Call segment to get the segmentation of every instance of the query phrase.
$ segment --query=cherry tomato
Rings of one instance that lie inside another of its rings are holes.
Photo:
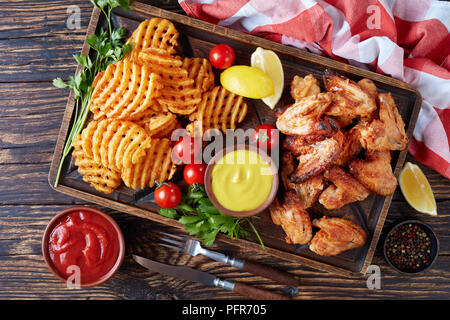
[[[187,164],[184,168],[184,173],[183,171],[184,179],[189,185],[193,185],[194,183],[203,184],[204,184],[204,181],[205,173],[207,165],[205,163],[197,164],[193,163],[191,164]]]
[[[267,151],[273,150],[277,146],[279,142],[279,132],[274,126],[267,124],[262,124],[254,130],[252,138],[253,142],[257,147]]]
[[[181,199],[181,192],[179,188],[176,184],[168,182],[170,183],[166,183],[160,184],[154,193],[155,202],[162,208],[174,208],[180,203]]]
[[[220,44],[211,49],[209,56],[209,59],[211,63],[215,68],[220,69],[225,69],[233,65],[235,58],[235,54],[233,48],[226,44]]]
[[[186,163],[184,164],[192,163],[196,160],[201,152],[201,146],[195,138],[187,136],[182,136],[175,145],[172,150],[172,158],[174,162],[178,164],[181,163]]]

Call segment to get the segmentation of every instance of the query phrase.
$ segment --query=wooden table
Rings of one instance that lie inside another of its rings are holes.
[[[65,79],[74,73],[76,65],[72,55],[80,52],[93,4],[86,0],[67,1],[61,0],[16,2],[1,0],[0,23],[0,282],[0,299],[237,299],[242,298],[230,292],[152,273],[138,266],[131,258],[131,253],[136,253],[165,263],[190,266],[232,281],[240,281],[267,289],[281,289],[282,287],[262,278],[248,274],[201,257],[192,257],[156,247],[152,235],[156,230],[168,228],[156,223],[122,213],[109,211],[120,225],[127,241],[125,260],[118,274],[104,285],[92,289],[70,290],[47,270],[41,254],[41,238],[45,227],[54,214],[73,205],[86,203],[53,191],[48,184],[47,176],[67,98],[69,92],[52,86],[52,79],[59,76]],[[385,262],[379,247],[372,262],[381,267],[381,289],[368,289],[366,285],[367,275],[356,278],[347,278],[305,267],[227,245],[216,243],[212,248],[243,258],[247,257],[296,274],[303,282],[297,299],[423,299],[450,298],[450,181],[434,171],[421,165],[431,184],[437,200],[439,217],[435,218],[416,213],[406,202],[399,191],[395,193],[384,231],[397,219],[407,216],[420,219],[430,224],[438,234],[441,246],[440,256],[432,270],[416,276],[404,276],[392,270]],[[80,8],[81,28],[73,31],[66,26],[68,5],[75,5]],[[177,1],[146,1],[156,6],[182,13]],[[412,157],[408,156],[407,161],[416,162]]]

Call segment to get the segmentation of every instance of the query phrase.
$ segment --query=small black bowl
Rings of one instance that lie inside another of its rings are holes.
[[[435,233],[431,227],[427,224],[421,221],[417,220],[404,220],[394,225],[387,234],[384,240],[383,247],[383,254],[385,259],[390,266],[397,271],[403,274],[414,274],[422,272],[426,270],[430,269],[436,260],[439,252],[439,241]],[[430,238],[431,242],[431,250],[430,257],[427,263],[414,270],[404,270],[393,264],[389,259],[387,255],[387,247],[386,249],[387,241],[392,234],[405,224],[411,224],[420,226],[427,234]]]

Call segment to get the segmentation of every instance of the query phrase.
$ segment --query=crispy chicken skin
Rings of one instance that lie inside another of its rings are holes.
[[[309,215],[303,207],[301,202],[294,191],[291,190],[285,193],[283,203],[280,203],[277,198],[272,204],[270,208],[270,212],[273,223],[282,227],[282,228],[286,234],[285,241],[290,244],[306,244],[312,239],[312,228]]]
[[[357,201],[361,201],[368,197],[370,191],[357,181],[353,176],[337,166],[334,166],[325,171],[324,176],[325,179],[331,181],[333,184],[329,186],[320,194],[319,201],[326,209],[331,210],[340,208],[349,203]]]
[[[312,222],[314,226],[320,228],[320,229],[314,236],[309,245],[310,249],[317,254],[324,256],[328,256],[337,255],[345,251],[363,246],[366,241],[366,234],[363,229],[352,222],[341,218],[331,217],[323,217],[320,219],[316,219]]]
[[[289,178],[291,174],[295,171],[296,165],[295,163],[293,154],[290,152],[285,152],[282,154],[281,161],[281,171],[280,176],[283,183],[283,185],[286,191],[293,189],[295,189],[291,187],[296,184],[291,182]]]
[[[355,156],[359,154],[362,149],[362,146],[359,140],[360,138],[359,134],[359,130],[353,128],[346,133],[345,134],[345,139],[340,153],[334,164],[340,166],[346,166],[350,160],[354,158]]]
[[[353,118],[369,116],[377,108],[375,99],[372,95],[352,80],[336,75],[324,75],[323,78],[326,89],[332,94],[333,103],[326,111],[326,115],[351,117]]]
[[[295,172],[290,176],[290,180],[295,183],[300,183],[322,172],[337,159],[340,153],[345,137],[341,131],[338,131],[333,137],[322,140],[313,144],[302,147],[298,157],[299,164]]]
[[[327,118],[322,121],[317,122],[317,130],[313,133],[306,136],[290,135],[286,136],[282,144],[282,148],[290,151],[296,156],[300,155],[303,147],[310,145],[323,140],[335,134],[339,128],[338,124],[331,118]]]
[[[356,83],[367,92],[375,99],[379,98],[378,97],[378,91],[376,86],[372,80],[365,78],[364,78]],[[373,112],[366,116],[362,116],[361,119],[362,120],[366,122],[370,122],[378,117],[378,109],[375,109]]]
[[[315,95],[320,93],[320,87],[319,83],[315,77],[311,73],[303,78],[299,76],[295,76],[291,83],[291,88],[290,93],[292,98],[297,102],[301,99],[305,97]]]
[[[307,137],[300,136],[294,135],[290,135],[285,137],[281,145],[282,149],[289,151],[295,156],[299,156],[302,152],[303,148],[304,148],[310,144],[323,140],[319,137],[318,139],[314,134],[314,139],[310,139]]]
[[[314,133],[321,128],[320,122],[322,121],[320,118],[323,114],[325,110],[331,103],[331,94],[327,93],[320,93],[320,94],[303,98],[286,109],[278,118],[276,122],[276,127],[283,133],[287,135],[297,135],[306,136]]]
[[[353,124],[353,117],[351,116],[337,116],[331,118],[338,124],[340,128],[344,128],[349,126]]]
[[[281,172],[280,174],[285,190],[294,190],[306,210],[308,208],[315,202],[322,191],[324,187],[323,176],[322,174],[317,175],[310,178],[301,183],[296,184],[290,181],[289,176],[295,171],[296,165],[294,160],[294,156],[289,152],[284,152],[281,159]]]
[[[395,102],[390,93],[386,94],[378,94],[379,110],[379,120],[375,119],[368,124],[364,124],[358,126],[361,136],[360,140],[363,147],[369,150],[385,151],[390,150],[402,150],[406,148],[408,141],[405,131],[405,124],[396,106]]]
[[[376,86],[372,80],[365,78],[364,78],[356,83],[367,92],[372,95],[373,98],[377,98],[378,94],[378,92]]]
[[[364,186],[378,194],[386,196],[391,194],[395,191],[397,184],[397,180],[392,172],[390,151],[366,151],[365,160],[357,159],[351,161],[349,165],[350,172],[354,175],[357,180],[361,182]]]

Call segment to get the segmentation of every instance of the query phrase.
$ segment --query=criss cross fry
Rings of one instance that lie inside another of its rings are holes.
[[[178,128],[181,128],[181,123],[177,119],[176,115],[169,112],[164,113],[158,113],[142,119],[138,124],[143,127],[152,138],[170,138],[172,131]]]
[[[143,21],[128,39],[127,43],[133,43],[133,48],[129,56],[133,60],[137,59],[139,52],[148,48],[155,48],[164,50],[171,54],[176,52],[175,48],[178,44],[177,41],[179,34],[172,22],[168,20],[159,18],[154,18]]]
[[[194,87],[204,92],[211,90],[214,86],[214,74],[211,65],[207,59],[203,58],[189,58],[185,57],[183,61],[183,67],[188,73],[189,78],[194,79]]]
[[[152,140],[152,144],[150,148],[146,150],[145,156],[137,163],[129,167],[124,167],[121,171],[121,176],[126,186],[136,189],[140,188],[142,189],[148,186],[153,187],[155,183],[155,180],[161,182],[171,179],[176,171],[176,166],[172,161],[172,153],[169,139],[158,139],[156,138]]]
[[[202,136],[208,129],[218,129],[225,133],[227,129],[235,129],[237,124],[243,121],[247,113],[247,105],[243,99],[243,97],[232,93],[220,86],[216,86],[214,89],[203,94],[201,102],[198,106],[197,111],[189,116],[189,120],[193,121],[199,125],[200,133]],[[194,136],[194,123],[191,123],[185,128]]]
[[[79,135],[75,141],[74,140],[72,155],[75,159],[75,164],[78,168],[78,172],[82,175],[82,179],[89,184],[98,191],[108,194],[112,193],[118,187],[119,187],[122,181],[121,179],[120,172],[107,168],[97,163],[86,155],[82,148],[81,143]]]
[[[108,119],[99,121],[91,121],[86,128],[82,131],[81,138],[81,143],[83,150],[87,156],[105,167],[115,170],[120,170],[125,167],[128,167],[139,162],[151,144],[151,139],[144,129],[135,123],[129,121],[113,120]]]
[[[177,114],[184,115],[190,114],[196,110],[196,106],[201,100],[201,90],[195,87],[194,80],[190,78],[187,70],[183,68],[183,60],[179,57],[170,55],[167,51],[151,48],[139,52],[139,62],[147,67],[154,73],[158,74],[161,78],[161,82],[163,86],[160,96],[156,99],[160,106],[159,111],[170,111]]]
[[[127,59],[125,59],[108,66],[106,70],[98,75],[94,82],[94,90],[91,99],[91,104],[90,109],[94,115],[94,119],[98,120],[107,118],[114,119],[132,120],[140,117],[153,107],[158,108],[155,104],[155,99],[160,95],[162,88],[161,80],[158,74],[152,73],[148,67],[137,64]]]

